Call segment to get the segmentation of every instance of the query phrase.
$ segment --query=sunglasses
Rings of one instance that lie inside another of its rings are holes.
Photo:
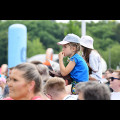
[[[116,80],[120,80],[120,78],[109,77],[111,78],[108,78],[112,81],[114,81],[116,78]]]

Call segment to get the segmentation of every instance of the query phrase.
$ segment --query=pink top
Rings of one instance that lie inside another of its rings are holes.
[[[45,100],[39,96],[36,96],[31,99],[33,100]],[[4,100],[15,100],[10,97],[8,97],[6,98],[1,99]]]
[[[14,100],[12,98],[8,97],[4,98],[1,100]]]
[[[45,100],[39,96],[36,96],[31,99],[33,100]]]

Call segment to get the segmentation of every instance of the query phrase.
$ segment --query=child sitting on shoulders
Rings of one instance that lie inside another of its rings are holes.
[[[66,35],[64,39],[63,40],[63,41],[57,43],[58,45],[62,45],[63,49],[62,47],[62,52],[59,53],[59,59],[60,71],[62,75],[62,76],[66,76],[66,75],[70,74],[71,78],[73,79],[72,83],[72,87],[71,90],[72,94],[75,94],[75,85],[80,82],[87,82],[89,79],[89,70],[86,62],[85,61],[78,53],[80,50],[80,37],[76,36],[78,35],[73,34],[69,34],[67,35]],[[68,65],[65,67],[63,62],[63,58],[68,56],[69,57],[70,57]]]

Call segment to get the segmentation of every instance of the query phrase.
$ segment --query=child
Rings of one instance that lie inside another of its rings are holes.
[[[66,76],[66,75],[70,74],[71,78],[73,79],[72,84],[72,94],[75,94],[75,85],[80,82],[85,82],[89,80],[89,70],[86,62],[85,61],[78,53],[80,50],[80,39],[77,35],[73,34],[68,34],[63,40],[63,41],[57,43],[58,45],[62,45],[63,49],[62,48],[62,52],[59,53],[59,59],[60,71],[62,75],[62,76]],[[70,57],[69,61],[70,59],[70,61],[66,67],[64,66],[63,59],[66,56]]]
[[[92,80],[96,80],[100,82],[102,81],[102,68],[101,57],[99,53],[98,54],[97,50],[94,49],[93,44],[94,41],[92,37],[87,35],[83,36],[82,35],[80,42],[81,48],[80,46],[83,55],[82,55],[86,62],[89,68],[89,72],[90,70],[89,75],[90,73],[89,79]]]

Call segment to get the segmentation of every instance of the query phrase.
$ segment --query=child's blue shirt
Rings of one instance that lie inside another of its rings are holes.
[[[70,72],[71,78],[74,80],[72,81],[81,82],[85,82],[89,80],[89,70],[87,64],[83,58],[78,54],[76,54],[70,58],[70,61],[73,61],[74,60],[76,64],[72,71]]]

